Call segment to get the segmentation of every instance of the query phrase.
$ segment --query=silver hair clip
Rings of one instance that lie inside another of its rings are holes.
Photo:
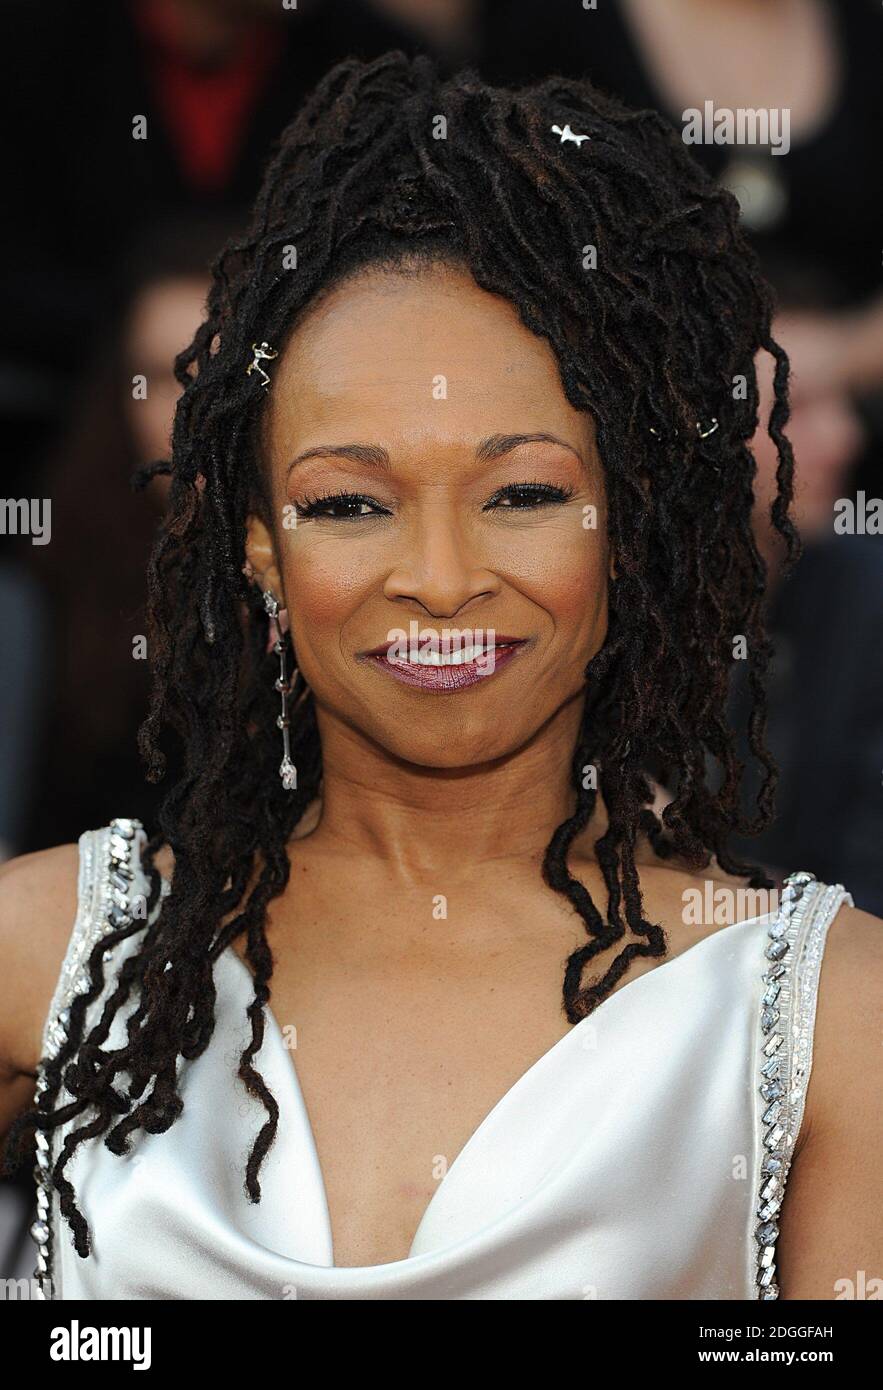
[[[269,385],[270,379],[268,375],[260,365],[262,360],[271,360],[277,357],[278,353],[270,348],[268,343],[265,341],[259,344],[252,344],[253,359],[246,371],[246,375],[251,375],[254,371],[258,372],[261,378],[261,385],[265,388]]]
[[[582,141],[590,139],[589,134],[575,134],[568,123],[562,129],[558,124],[551,126],[551,132],[559,135],[561,144],[570,141],[576,143],[579,147]]]
[[[696,428],[699,439],[705,439],[717,431],[719,427],[719,420],[715,417],[711,417],[705,424],[699,421],[696,422]],[[650,433],[658,439],[662,438],[661,434],[652,426],[648,428]],[[677,431],[675,431],[675,438],[677,435]]]

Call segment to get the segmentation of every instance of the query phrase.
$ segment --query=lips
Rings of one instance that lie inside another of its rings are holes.
[[[388,642],[362,655],[362,659],[404,684],[431,692],[450,693],[469,687],[494,675],[511,660],[525,644],[527,639],[496,635],[493,642],[481,641],[461,644],[451,651],[414,649],[402,656],[400,643]]]

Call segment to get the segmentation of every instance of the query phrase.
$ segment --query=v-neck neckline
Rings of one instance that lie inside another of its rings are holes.
[[[415,1247],[452,1182],[452,1174],[462,1172],[464,1163],[482,1140],[501,1111],[559,1056],[564,1047],[573,1046],[572,1039],[583,1032],[587,1025],[622,1008],[622,996],[643,985],[663,971],[670,969],[737,929],[747,929],[772,918],[775,914],[765,913],[733,923],[708,934],[675,956],[663,960],[654,967],[617,988],[590,1013],[576,1023],[521,1074],[487,1112],[462,1146],[440,1181],[423,1212],[413,1235],[408,1254],[401,1259],[372,1265],[339,1266],[335,1264],[333,1233],[327,1187],[313,1127],[292,1050],[286,1046],[281,1028],[269,1003],[263,1007],[269,1034],[286,1059],[290,1074],[305,1120],[305,1131],[324,1209],[327,1244],[331,1257],[329,1268],[349,1271],[394,1269],[437,1252],[415,1253]],[[253,986],[253,975],[231,942],[220,955],[220,960],[230,956],[244,979]]]

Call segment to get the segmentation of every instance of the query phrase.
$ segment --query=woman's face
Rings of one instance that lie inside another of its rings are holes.
[[[510,302],[481,290],[464,270],[435,266],[413,273],[369,270],[333,289],[297,328],[280,358],[273,362],[264,440],[273,507],[270,531],[256,516],[249,520],[248,555],[262,588],[271,588],[286,606],[299,667],[314,693],[320,721],[337,720],[411,763],[440,768],[467,766],[513,753],[584,689],[583,670],[606,636],[609,565],[604,488],[591,417],[566,401],[551,346],[524,327]]]

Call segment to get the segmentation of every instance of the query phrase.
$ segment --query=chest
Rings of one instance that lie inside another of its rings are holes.
[[[336,1266],[372,1265],[406,1258],[422,1217],[455,1158],[495,1105],[531,1066],[571,1029],[560,1007],[561,973],[522,957],[492,977],[489,962],[474,959],[443,968],[438,960],[378,961],[355,972],[313,973],[287,958],[274,980],[272,1008],[290,1048],[290,1054],[307,1110],[325,1190]]]
[[[442,896],[429,883],[391,895],[386,884],[351,873],[330,875],[303,854],[286,898],[271,905],[268,937],[274,958],[270,1007],[285,1039],[307,1113],[325,1192],[336,1266],[377,1264],[406,1258],[423,1215],[457,1156],[501,1100],[573,1028],[563,1009],[563,981],[568,957],[587,940],[581,918],[537,883],[533,868],[485,875],[461,884],[449,881]],[[634,959],[614,992],[657,965],[654,959]],[[589,978],[601,976],[620,949],[616,946],[590,964]]]

